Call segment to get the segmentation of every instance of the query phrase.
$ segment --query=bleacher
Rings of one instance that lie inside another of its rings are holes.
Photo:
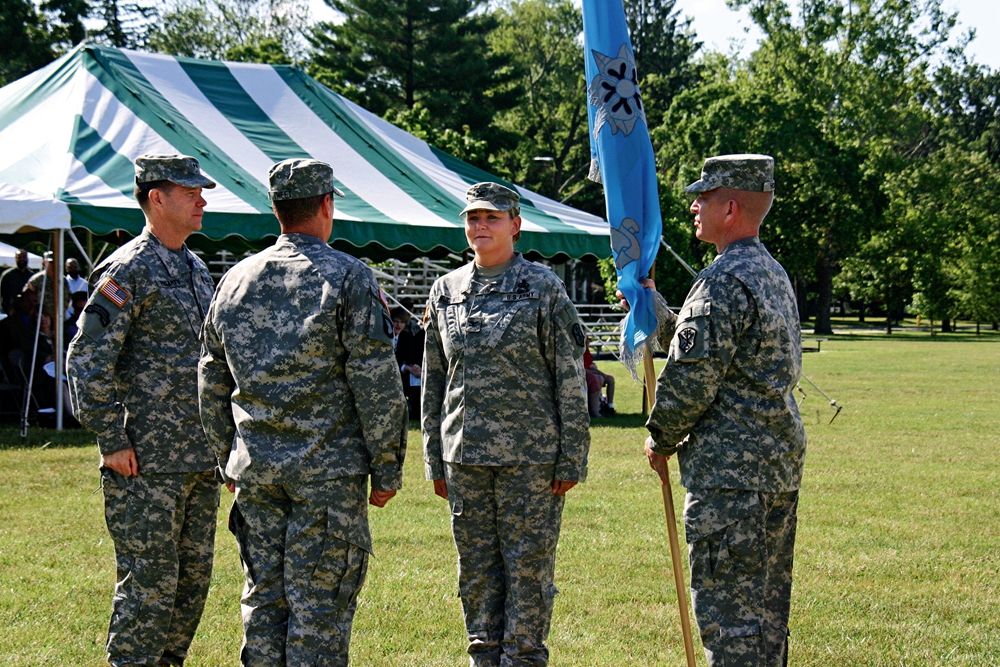
[[[391,307],[397,307],[403,299],[408,298],[413,302],[412,315],[422,319],[427,298],[434,281],[464,263],[460,256],[453,254],[442,260],[420,258],[408,263],[393,259],[378,263],[368,262],[385,294]],[[586,332],[590,339],[590,349],[595,358],[618,358],[618,326],[624,314],[620,307],[606,304],[577,303],[577,308]],[[202,254],[216,283],[226,271],[241,260],[254,253],[235,254],[224,249],[209,256]]]

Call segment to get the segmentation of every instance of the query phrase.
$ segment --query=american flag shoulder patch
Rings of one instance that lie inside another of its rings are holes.
[[[119,307],[123,307],[126,302],[130,299],[130,294],[111,278],[108,278],[100,289],[100,293],[106,297]]]

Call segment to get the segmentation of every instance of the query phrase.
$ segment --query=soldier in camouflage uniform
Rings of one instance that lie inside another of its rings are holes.
[[[425,469],[438,495],[449,500],[453,533],[459,557],[459,585],[469,643],[470,664],[476,667],[548,664],[547,638],[555,594],[554,567],[565,492],[585,478],[590,438],[582,357],[586,340],[577,313],[561,282],[551,271],[528,262],[512,248],[520,233],[519,196],[510,189],[494,183],[472,185],[467,194],[466,233],[475,261],[440,278],[431,289],[427,309],[422,402]]]
[[[805,454],[806,436],[792,392],[801,374],[800,327],[795,298],[787,274],[758,240],[758,229],[773,200],[773,158],[759,155],[727,155],[707,159],[700,180],[685,189],[699,194],[692,206],[698,239],[716,245],[720,255],[698,275],[677,317],[660,308],[660,341],[669,358],[659,377],[655,405],[649,417],[646,451],[651,466],[664,478],[666,457],[677,454],[687,495],[684,518],[690,557],[692,602],[710,666],[778,667],[787,663],[787,640],[797,502]]]
[[[56,276],[54,260],[50,256],[45,256],[42,270],[32,275],[23,288],[23,292],[34,292],[36,301],[39,305],[39,315],[45,315],[51,318],[53,329],[61,318],[56,318],[56,313],[63,313],[68,295],[68,291],[64,289],[63,302],[63,310],[54,309]]]
[[[211,576],[219,486],[213,473],[216,461],[199,421],[197,393],[198,334],[213,293],[213,282],[204,263],[183,244],[188,235],[200,228],[205,203],[200,190],[215,187],[191,157],[147,155],[136,158],[136,196],[147,219],[144,231],[101,263],[90,278],[90,296],[67,355],[72,405],[79,421],[98,435],[107,525],[116,547],[117,577],[107,648],[110,665],[182,665],[205,605]]]
[[[235,482],[236,497],[228,525],[236,537],[246,579],[242,600],[244,638],[240,663],[245,667],[337,667],[347,665],[352,621],[372,549],[366,506],[367,477],[371,477],[370,503],[382,508],[401,486],[407,424],[405,401],[392,347],[392,324],[373,274],[364,263],[328,247],[336,189],[330,165],[313,160],[294,159],[275,164],[269,172],[271,201],[283,231],[274,246],[237,264],[222,279],[205,321],[199,377],[202,422],[228,481]]]

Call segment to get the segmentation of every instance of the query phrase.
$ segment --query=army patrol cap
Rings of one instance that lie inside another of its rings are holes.
[[[688,192],[700,193],[721,187],[754,192],[770,192],[775,190],[775,182],[773,177],[774,161],[771,156],[756,154],[734,154],[710,157],[705,161],[700,179],[684,188]]]
[[[167,155],[145,154],[135,159],[135,183],[139,184],[160,181],[166,181],[186,187],[216,188],[216,184],[201,172],[198,160],[193,157],[175,154]]]
[[[332,193],[344,198],[344,193],[334,185],[333,169],[329,164],[313,159],[293,158],[276,163],[269,171],[269,196],[271,201],[300,199]]]
[[[467,190],[466,199],[468,203],[459,215],[465,215],[468,211],[477,210],[508,211],[519,205],[519,195],[514,191],[498,183],[482,182],[472,186]]]

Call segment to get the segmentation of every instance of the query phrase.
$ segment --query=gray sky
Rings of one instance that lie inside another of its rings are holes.
[[[705,48],[727,52],[732,50],[732,39],[738,43],[740,52],[747,54],[753,50],[761,35],[745,10],[737,12],[728,9],[724,0],[677,0],[676,8],[683,14],[693,19],[692,25]],[[944,0],[943,7],[948,11],[957,11],[959,24],[956,34],[975,27],[978,35],[968,49],[974,60],[995,70],[1000,68],[1000,41],[992,35],[1000,25],[1000,0]]]
[[[677,0],[676,7],[682,14],[693,19],[693,27],[706,48],[728,52],[733,48],[733,39],[742,53],[749,54],[754,48],[761,35],[749,18],[748,13],[744,10],[737,12],[729,9],[724,0]],[[959,24],[957,33],[972,27],[977,29],[978,36],[971,44],[969,50],[975,61],[986,65],[995,70],[1000,69],[1000,41],[991,35],[1000,25],[1000,0],[944,0],[943,6],[947,11],[958,11]],[[313,20],[333,20],[334,12],[321,0],[309,0]]]

